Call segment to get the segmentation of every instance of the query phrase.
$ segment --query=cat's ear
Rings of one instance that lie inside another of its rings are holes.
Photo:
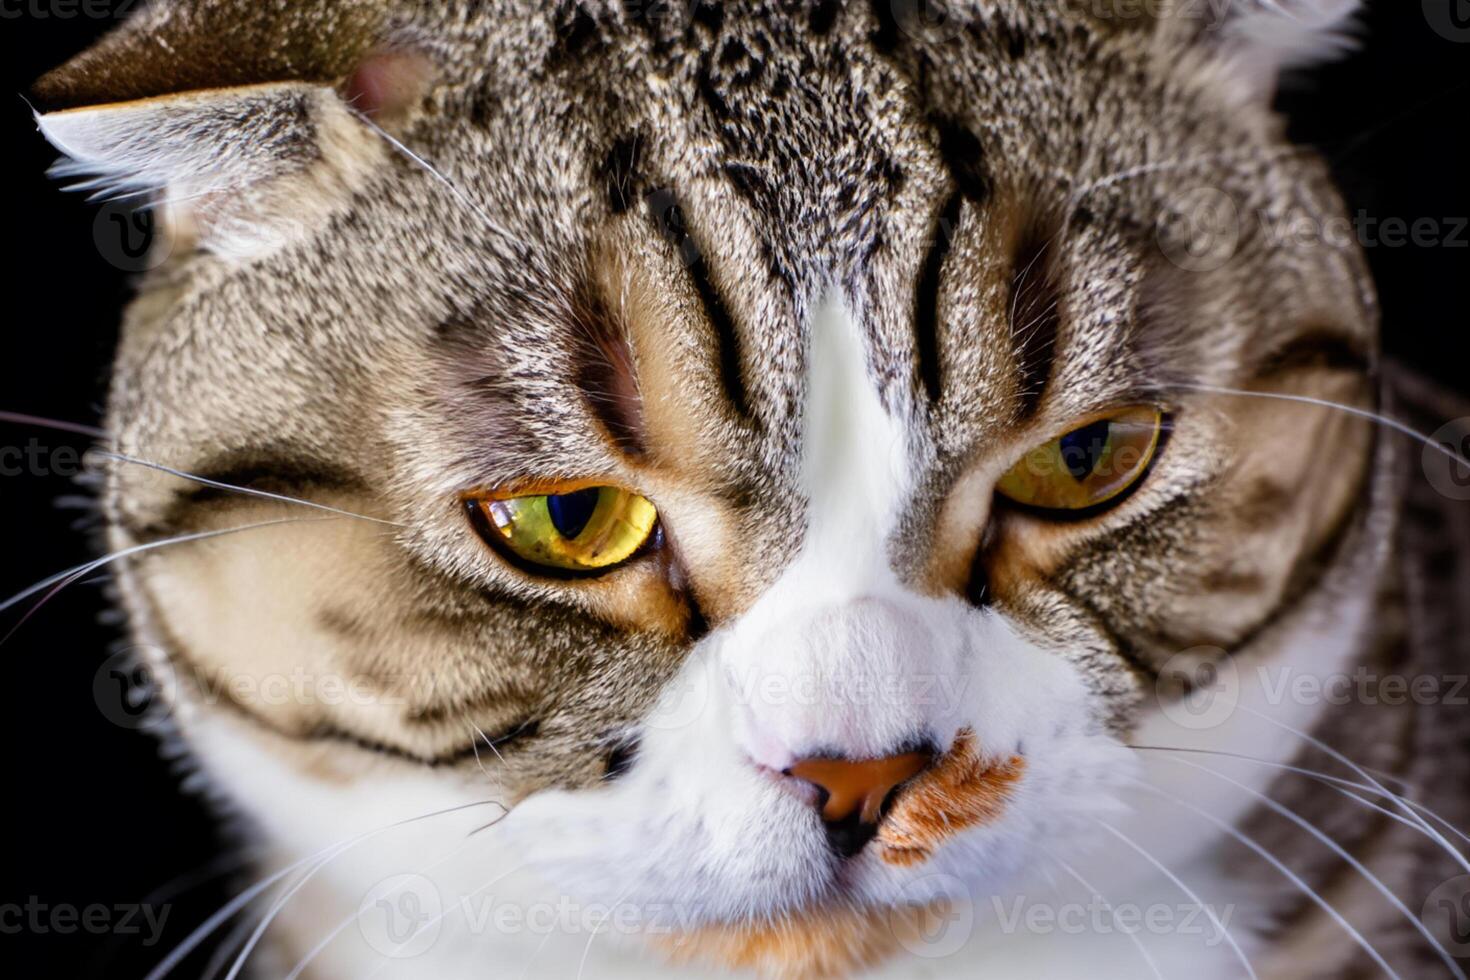
[[[1203,55],[1203,65],[1219,74],[1247,98],[1270,99],[1276,91],[1282,72],[1333,60],[1351,51],[1356,43],[1357,17],[1364,5],[1362,0],[1175,0],[1162,13],[1161,38],[1168,51]]]
[[[300,4],[294,24],[279,15],[282,4],[206,2],[194,4],[155,3],[94,47],[35,84],[38,128],[63,155],[53,173],[84,179],[75,185],[100,197],[136,196],[158,207],[172,240],[235,258],[254,256],[308,233],[382,164],[388,151],[384,139],[363,120],[365,114],[388,126],[428,85],[424,61],[402,48],[383,48],[380,33],[355,4]]]

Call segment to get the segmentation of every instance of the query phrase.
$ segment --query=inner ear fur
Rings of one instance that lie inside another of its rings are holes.
[[[366,120],[395,129],[426,93],[431,76],[429,61],[401,43],[385,40],[386,22],[381,5],[353,0],[287,2],[283,0],[155,2],[72,61],[39,79],[34,88],[39,128],[64,156],[53,172],[58,176],[84,178],[75,188],[93,191],[95,197],[135,196],[160,209],[174,250],[182,243],[227,256],[249,257],[311,232],[381,164],[389,150]]]
[[[1211,83],[1231,89],[1246,101],[1268,101],[1274,96],[1283,72],[1337,59],[1355,48],[1356,19],[1365,4],[1360,0],[1168,0],[1157,15],[1160,53],[1172,64],[1193,62],[1198,72]]]
[[[308,233],[340,201],[361,185],[387,152],[382,141],[357,118],[332,88],[302,83],[276,83],[229,89],[199,91],[60,111],[36,117],[42,133],[64,156],[52,171],[54,176],[83,178],[73,188],[94,191],[94,197],[137,197],[160,209],[175,249],[182,239],[222,255],[244,257]]]

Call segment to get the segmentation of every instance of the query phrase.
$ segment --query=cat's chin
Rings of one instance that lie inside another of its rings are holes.
[[[866,908],[820,907],[768,921],[708,926],[660,940],[655,946],[674,963],[754,971],[759,976],[796,978],[846,976],[875,965],[922,943],[950,914],[945,904],[919,907],[907,906]]]

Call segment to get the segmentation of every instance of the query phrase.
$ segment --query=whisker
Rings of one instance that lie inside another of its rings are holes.
[[[1315,770],[1262,759],[1251,755],[1222,750],[1191,747],[1131,744],[1127,748],[1143,751],[1177,752],[1187,754],[1216,755],[1289,770],[1331,781],[1335,781],[1362,789],[1367,788],[1365,784],[1360,784]],[[1414,785],[1407,780],[1384,771],[1367,768],[1386,783],[1397,784],[1406,792],[1414,790]]]
[[[493,744],[480,727],[466,717],[465,719],[469,726],[475,734],[471,744],[477,766],[487,779],[493,779],[502,797],[506,795],[503,780],[498,773],[493,777],[483,764],[478,748],[479,740],[482,739],[495,751]],[[500,754],[496,751],[497,758]],[[500,758],[503,765],[504,759]]]
[[[1237,154],[1231,151],[1194,157],[1159,161],[1130,167],[1101,176],[1073,190],[1068,199],[1069,212],[1083,198],[1094,192],[1126,181],[1156,173],[1185,169],[1191,166],[1204,166],[1228,161]],[[1263,162],[1269,162],[1299,155],[1305,155],[1311,151],[1298,147],[1290,147],[1267,155]]]
[[[1466,980],[1466,976],[1421,920],[1409,910],[1397,896],[1383,884],[1381,880],[1342,846],[1314,825],[1290,809],[1264,794],[1225,774],[1184,759],[1169,758],[1168,761],[1211,775],[1249,794],[1271,810],[1304,830],[1331,850],[1357,872],[1397,910],[1405,917],[1435,950],[1457,980]]]
[[[402,142],[384,130],[363,113],[355,112],[359,119],[394,149],[421,168],[447,189],[465,207],[482,220],[487,228],[513,245],[525,248],[524,242],[501,225],[479,204],[438,169]]]
[[[282,980],[296,980],[315,958],[326,949],[335,938],[362,915],[362,910],[358,910],[342,920],[321,940],[308,951]],[[451,852],[433,863],[421,869],[419,873],[424,874],[441,866],[469,845],[468,837]],[[408,886],[409,882],[405,881],[378,896],[384,900],[396,894]]]
[[[1073,867],[1053,855],[1048,855],[1050,859],[1098,900],[1113,918],[1115,926],[1117,925],[1116,913],[1112,904]],[[1163,975],[1145,945],[1135,932],[1123,930],[1146,963],[1156,980],[1164,980]]]
[[[144,980],[160,980],[174,969],[220,926],[267,889],[294,871],[310,863],[325,853],[342,846],[341,841],[292,863],[246,889],[212,915],[177,946],[146,976]],[[348,839],[344,851],[365,841],[402,826],[480,806],[500,804],[493,800],[481,800],[439,810],[398,821]]]
[[[365,976],[363,980],[370,980],[388,966],[392,961],[391,957],[408,946],[424,932],[445,919],[457,908],[463,907],[467,901],[486,891],[500,881],[519,870],[523,866],[516,866],[498,875],[473,891],[460,897],[458,901],[449,904],[436,915],[423,923],[403,941],[397,944],[382,962]],[[508,811],[490,825],[497,823],[508,815]]]
[[[316,873],[322,869],[350,845],[345,845],[324,856],[303,873],[278,896],[249,935],[243,947],[235,958],[231,967],[223,980],[235,980],[244,967],[249,956],[280,912],[289,902],[310,880]],[[247,919],[241,931],[249,928]]]
[[[591,950],[603,926],[616,910],[633,886],[630,882],[616,897],[607,910],[594,927],[584,948],[575,980],[582,980]]]
[[[525,980],[529,975],[531,967],[544,951],[547,944],[554,934],[554,931],[548,930],[546,934],[523,966],[516,980]]]
[[[0,411],[0,421],[45,428],[88,436],[100,439],[109,439],[110,435],[103,429],[93,426],[20,413]]]
[[[1229,945],[1251,980],[1257,980],[1257,975],[1245,952],[1211,907],[1203,901],[1197,893],[1173,872],[1140,845],[1107,822],[1097,818],[1093,818],[1100,826],[1140,855],[1199,907]]]
[[[1375,422],[1411,438],[1435,450],[1462,466],[1470,466],[1470,460],[1451,448],[1436,442],[1429,436],[1408,425],[1383,414],[1311,396],[1274,392],[1259,392],[1208,385],[1177,383],[1172,387],[1218,394],[1279,400],[1330,408]]]
[[[1470,862],[1439,833],[1432,828],[1415,810],[1407,806],[1397,795],[1392,793],[1367,771],[1344,755],[1313,736],[1276,720],[1241,703],[1238,708],[1284,731],[1297,736],[1350,768],[1385,796],[1397,804],[1402,811],[1419,825],[1457,861],[1470,874]]]
[[[225,936],[220,942],[209,960],[199,974],[199,980],[214,980],[229,962],[233,953],[245,940],[251,926],[250,919],[243,919],[227,932]]]
[[[1324,783],[1327,787],[1340,795],[1382,815],[1412,830],[1417,833],[1427,837],[1419,826],[1404,816],[1358,794],[1345,786],[1335,785],[1318,777],[1313,777]]]
[[[1400,801],[1432,819],[1470,845],[1470,836],[1428,806],[1391,791],[1386,794],[1369,785],[1303,767],[1261,759],[1249,755],[1219,750],[1163,746],[1131,745],[1131,749],[1146,751],[1172,752],[1231,758],[1298,774],[1325,784],[1413,829],[1424,836],[1430,837],[1419,824],[1346,790],[1357,790],[1395,797]],[[1387,781],[1407,785],[1404,780],[1380,774]]]
[[[243,849],[221,855],[202,866],[179,875],[151,890],[138,903],[138,907],[143,908],[160,905],[216,879],[240,870],[253,860],[253,856]],[[92,955],[92,968],[87,971],[89,975],[106,975],[103,965],[112,961],[113,955],[125,939],[121,933],[114,931],[106,943]]]
[[[484,740],[487,746],[495,755],[502,765],[511,768],[504,756],[500,753],[493,740],[489,738],[479,726],[471,722],[472,726],[478,734],[480,738]]]
[[[1187,802],[1153,785],[1140,781],[1138,785],[1205,819],[1250,849],[1273,867],[1338,924],[1386,975],[1395,980],[1402,980],[1380,954],[1340,913],[1279,859],[1248,835],[1203,809]]]
[[[97,455],[122,462],[155,470],[195,483],[217,489],[298,505],[387,526],[402,528],[407,526],[401,523],[361,514],[321,503],[291,496],[217,481],[196,475],[161,464],[114,452],[98,450]]]
[[[479,738],[472,739],[472,749],[478,767],[482,773],[487,779],[491,778],[489,773],[485,768],[479,754],[478,745]],[[481,738],[483,736],[478,727],[466,719],[473,733],[478,733]]]
[[[68,585],[98,569],[129,556],[174,545],[224,536],[256,529],[284,524],[333,520],[337,518],[283,518],[234,527],[194,533],[132,546],[53,575],[0,603],[0,613],[44,589],[51,589],[0,641],[1,646],[11,638],[18,629],[48,601]]]

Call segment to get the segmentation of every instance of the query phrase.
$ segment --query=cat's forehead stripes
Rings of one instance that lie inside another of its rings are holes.
[[[331,524],[185,551],[141,577],[187,655],[251,672],[295,660],[349,676],[437,678],[392,716],[318,707],[292,714],[290,731],[367,734],[425,757],[463,758],[469,719],[493,736],[533,717],[542,723],[505,750],[527,783],[595,784],[603,757],[634,725],[701,636],[742,620],[793,567],[836,602],[877,581],[938,601],[962,594],[983,546],[996,467],[1108,401],[1151,396],[1158,380],[1248,381],[1244,359],[1290,348],[1298,312],[1311,306],[1328,333],[1359,327],[1358,295],[1323,295],[1353,269],[1318,274],[1320,257],[1245,238],[1235,265],[1188,275],[1163,263],[1153,222],[1172,191],[1208,185],[1237,196],[1243,210],[1274,204],[1280,188],[1314,214],[1333,206],[1315,171],[1266,152],[1251,119],[1152,80],[1148,55],[1062,5],[994,0],[934,39],[895,23],[892,4],[528,4],[514,16],[459,16],[459,5],[403,5],[445,52],[436,86],[403,142],[447,180],[384,148],[370,175],[307,240],[236,267],[207,256],[145,300],[124,342],[111,411],[122,445],[187,470],[234,446],[262,467],[305,456],[361,478],[343,505],[402,521],[405,534]],[[1151,635],[1184,604],[1159,570],[1210,589],[1248,587],[1227,564],[1188,568],[1190,515],[1162,509],[1150,532],[1001,541],[995,585],[1013,615],[1075,651],[1099,689],[1118,702],[1131,693],[1108,636]],[[515,577],[486,555],[455,507],[465,489],[568,477],[628,485],[656,500],[678,560],[677,588],[653,594],[665,570],[645,568],[576,589]],[[162,498],[123,471],[112,482],[113,509],[146,522]],[[1259,513],[1287,491],[1267,483],[1244,495]],[[1203,438],[1192,450],[1205,457],[1222,445]]]

